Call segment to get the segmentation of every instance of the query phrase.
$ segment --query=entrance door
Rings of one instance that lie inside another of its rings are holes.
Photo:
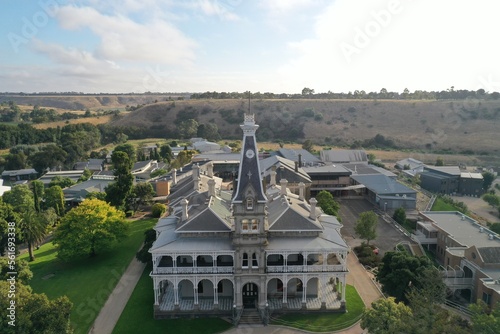
[[[245,284],[242,291],[243,301],[243,307],[246,308],[256,308],[258,299],[258,288],[256,284],[252,283],[248,283],[246,284]]]

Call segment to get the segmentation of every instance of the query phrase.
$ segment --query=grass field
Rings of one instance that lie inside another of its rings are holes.
[[[354,287],[350,285],[346,285],[346,303],[348,312],[344,313],[329,313],[307,314],[290,314],[277,317],[272,319],[271,323],[274,324],[288,326],[312,332],[327,332],[338,331],[350,327],[360,319],[365,307],[361,298]]]
[[[437,197],[431,209],[431,211],[458,211],[458,210],[454,205],[444,202],[441,198]]]
[[[153,317],[153,307],[154,301],[152,280],[149,276],[151,268],[147,267],[144,271],[138,283],[112,334],[159,333],[192,334],[190,333],[205,334],[219,333],[233,327],[229,323],[219,318],[180,319],[171,319],[155,320]]]
[[[131,222],[130,235],[114,249],[106,253],[101,254],[96,257],[68,263],[64,263],[56,258],[57,252],[52,242],[45,244],[35,251],[36,260],[30,263],[30,267],[33,272],[33,278],[30,283],[34,291],[38,293],[45,293],[50,298],[66,295],[73,304],[71,316],[71,322],[76,334],[81,333],[87,333],[105,302],[142,243],[144,239],[144,231],[155,225],[157,219],[146,219]],[[28,254],[23,254],[18,258],[26,259]]]

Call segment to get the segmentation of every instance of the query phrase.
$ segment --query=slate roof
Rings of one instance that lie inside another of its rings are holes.
[[[480,247],[482,248],[477,248],[482,258],[485,263],[493,263],[497,264],[500,263],[500,247]]]

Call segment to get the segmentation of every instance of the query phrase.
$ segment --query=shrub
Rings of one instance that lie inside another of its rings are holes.
[[[152,216],[156,218],[158,218],[162,216],[166,211],[166,205],[159,203],[155,203],[152,207]]]

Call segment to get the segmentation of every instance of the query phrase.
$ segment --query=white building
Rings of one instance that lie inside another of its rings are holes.
[[[335,217],[325,215],[317,208],[315,199],[305,200],[303,183],[298,195],[292,194],[287,188],[287,179],[276,180],[276,172],[272,173],[268,187],[264,190],[258,157],[255,133],[258,127],[255,123],[253,115],[245,115],[243,129],[243,146],[239,168],[239,178],[232,193],[221,190],[221,179],[213,177],[213,164],[207,163],[202,170],[195,164],[191,176],[174,183],[169,200],[170,215],[159,220],[156,226],[157,238],[150,250],[153,262],[151,276],[153,280],[155,318],[200,315],[231,316],[236,324],[240,319],[248,319],[248,314],[254,314],[257,321],[267,322],[270,310],[274,313],[285,312],[345,311],[345,289],[348,247],[340,234],[341,225]]]

